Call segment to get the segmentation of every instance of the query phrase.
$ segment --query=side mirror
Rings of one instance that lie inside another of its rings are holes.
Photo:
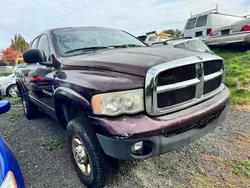
[[[26,51],[25,51],[23,55],[24,60],[27,64],[31,64],[39,62],[39,63],[41,62],[45,62],[46,60],[44,53],[39,49],[31,49]]]
[[[2,114],[8,112],[10,108],[10,102],[8,101],[0,101],[0,114]]]

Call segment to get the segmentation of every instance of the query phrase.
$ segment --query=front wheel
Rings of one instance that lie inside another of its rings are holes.
[[[69,122],[67,126],[68,142],[69,150],[71,159],[73,164],[80,179],[87,187],[92,188],[100,188],[105,186],[108,182],[112,173],[113,168],[114,170],[113,164],[116,163],[115,159],[112,159],[105,154],[102,149],[91,125],[84,117],[79,117],[74,119]]]
[[[39,110],[39,108],[32,103],[24,94],[22,97],[22,104],[25,116],[28,118],[26,119],[33,119],[37,117]]]

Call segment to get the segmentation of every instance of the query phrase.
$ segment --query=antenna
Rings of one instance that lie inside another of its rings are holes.
[[[216,4],[216,12],[218,12],[218,4]]]

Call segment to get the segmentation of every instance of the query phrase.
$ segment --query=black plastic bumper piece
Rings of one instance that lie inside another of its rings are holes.
[[[127,139],[118,139],[112,138],[97,134],[97,137],[105,153],[110,156],[116,158],[124,160],[144,159],[160,155],[179,148],[192,142],[200,138],[208,133],[212,131],[218,126],[222,124],[226,117],[227,113],[229,109],[229,105],[227,105],[219,116],[215,119],[202,128],[194,128],[182,133],[176,135],[170,136],[161,135],[150,137],[145,138]],[[131,152],[131,148],[135,143],[140,141],[144,141],[148,143],[152,143],[152,151],[145,155],[135,155]]]

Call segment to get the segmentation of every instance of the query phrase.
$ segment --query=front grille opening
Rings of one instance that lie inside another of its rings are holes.
[[[165,136],[170,136],[180,134],[188,131],[192,129],[201,128],[205,127],[208,123],[210,123],[214,120],[219,117],[224,109],[225,108],[223,108],[219,110],[202,119],[199,121],[192,124],[191,124],[179,129],[166,133]]]
[[[195,66],[193,63],[192,65],[188,65],[179,67],[172,69],[167,70],[160,73],[158,77],[158,81],[157,85],[160,86],[172,84],[176,83],[193,79],[196,77],[196,73]]]
[[[203,63],[204,69],[204,75],[208,75],[219,71],[223,68],[223,62],[220,60],[215,60],[211,61],[208,61]]]
[[[217,77],[211,80],[205,82],[204,85],[204,94],[207,94],[219,88],[222,82],[222,76],[218,76],[220,77]]]
[[[188,87],[176,90],[169,91],[157,94],[157,104],[158,108],[163,108],[168,107],[179,104],[185,102],[186,102],[195,98],[196,86],[194,85]]]

